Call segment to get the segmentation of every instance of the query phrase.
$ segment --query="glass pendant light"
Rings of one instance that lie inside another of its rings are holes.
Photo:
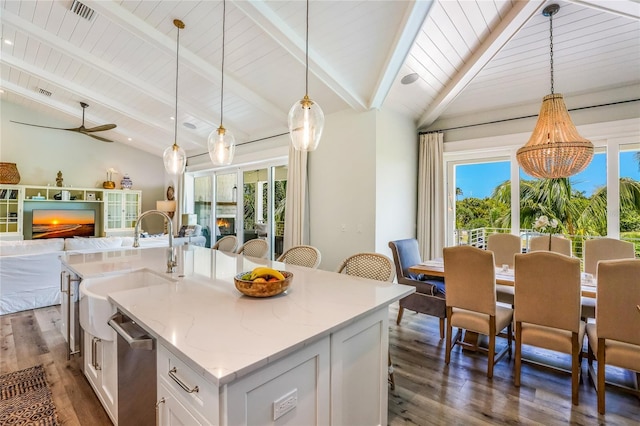
[[[211,161],[214,165],[218,166],[231,165],[235,152],[235,139],[232,133],[223,127],[223,110],[224,86],[225,34],[226,12],[226,0],[223,3],[222,45],[221,85],[220,126],[209,135],[208,140],[208,150]]]
[[[319,105],[311,100],[308,95],[308,79],[309,67],[308,63],[309,25],[309,0],[307,0],[306,9],[306,54],[305,95],[302,100],[295,103],[290,110],[288,116],[288,123],[290,135],[294,149],[302,151],[314,151],[318,146],[322,133],[324,125],[324,114]]]
[[[526,173],[536,178],[565,178],[576,174],[585,169],[592,159],[594,148],[590,141],[580,136],[569,114],[561,94],[554,93],[553,42],[553,15],[559,11],[560,7],[556,4],[550,4],[543,11],[543,15],[550,18],[550,56],[551,94],[544,97],[536,125],[528,142],[516,152],[517,161]]]
[[[175,19],[173,22],[178,29],[177,36],[176,61],[176,82],[175,86],[176,90],[175,101],[174,132],[174,141],[173,145],[165,149],[163,155],[163,159],[166,172],[171,175],[180,175],[184,173],[186,165],[186,154],[184,150],[177,145],[177,132],[178,110],[178,74],[179,52],[179,37],[180,29],[184,29],[185,25],[181,20]]]

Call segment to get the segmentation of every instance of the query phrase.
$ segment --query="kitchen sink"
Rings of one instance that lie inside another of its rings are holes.
[[[137,271],[84,280],[80,283],[79,319],[81,327],[94,336],[107,341],[113,341],[116,336],[113,330],[108,324],[109,319],[116,311],[116,307],[107,299],[108,295],[117,292],[177,282],[166,275],[143,269]]]

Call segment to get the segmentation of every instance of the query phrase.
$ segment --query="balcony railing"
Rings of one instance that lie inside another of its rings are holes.
[[[505,228],[477,228],[468,230],[455,230],[454,233],[456,245],[469,245],[485,249],[486,245],[487,237],[492,234],[501,233],[510,233],[512,230]],[[583,249],[584,241],[588,239],[603,238],[599,236],[579,235],[562,235],[572,241],[572,252],[573,256],[583,260]],[[523,252],[528,251],[530,238],[541,235],[548,235],[530,229],[520,230]],[[621,236],[621,240],[632,242],[635,248],[636,257],[640,257],[640,238],[634,238]]]

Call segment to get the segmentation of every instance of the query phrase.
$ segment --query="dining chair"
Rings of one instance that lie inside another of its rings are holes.
[[[363,252],[352,255],[344,259],[335,272],[342,273],[352,276],[356,276],[370,279],[380,281],[392,282],[395,276],[392,261],[386,256],[376,253]],[[393,374],[393,365],[389,351],[388,356],[388,379],[391,389],[395,389],[395,382]]]
[[[532,237],[529,242],[529,252],[540,251],[549,251],[571,256],[572,253],[571,240],[558,236],[543,235],[541,236]]]
[[[432,279],[421,274],[410,273],[409,268],[414,265],[418,264],[422,261],[419,250],[418,241],[415,239],[401,239],[403,240],[390,241],[388,244],[391,250],[394,261],[397,283],[414,286],[417,291],[399,300],[399,309],[396,322],[399,326],[405,309],[433,316],[439,318],[440,328],[440,338],[444,339],[446,314],[445,291],[444,279]]]
[[[595,277],[597,274],[597,265],[600,260],[607,260],[635,258],[635,251],[633,243],[611,238],[598,238],[585,240],[583,247],[584,272],[591,274]],[[593,298],[582,297],[582,318],[595,318],[596,314],[596,300]]]
[[[234,252],[237,246],[237,237],[232,235],[228,235],[223,237],[215,243],[215,245],[211,248],[218,250],[228,252]]]
[[[443,248],[444,262],[444,273],[446,285],[447,332],[445,364],[450,364],[452,346],[458,345],[475,349],[485,349],[467,343],[461,340],[462,329],[489,336],[487,377],[492,379],[494,366],[507,352],[511,355],[512,341],[512,328],[513,308],[497,305],[496,292],[494,253],[471,246],[457,246]],[[496,335],[506,327],[508,343],[496,356]],[[455,337],[452,336],[453,327],[458,327],[458,331]]]
[[[289,264],[307,267],[316,269],[320,265],[321,259],[321,252],[315,247],[307,245],[298,245],[289,248],[282,255],[278,257],[277,261]]]
[[[584,272],[596,275],[598,262],[602,260],[627,259],[635,257],[634,243],[611,238],[597,238],[585,240],[583,248]]]
[[[580,260],[554,252],[541,251],[515,255],[515,307],[514,316],[516,331],[515,371],[514,378],[515,386],[519,387],[521,383],[522,344],[535,346],[554,351],[570,354],[572,361],[572,404],[578,405],[578,389],[580,373],[581,351],[585,330],[585,324],[580,317],[580,297],[581,293]]]
[[[268,251],[269,247],[267,241],[260,239],[251,239],[243,244],[237,251],[236,253],[251,257],[264,258]]]
[[[640,300],[640,259],[603,260],[598,263],[597,276],[596,319],[595,324],[591,323],[587,324],[589,375],[596,388],[599,414],[605,414],[605,368],[607,364],[640,373],[640,314],[638,304]],[[594,353],[597,364],[597,375],[593,368]],[[638,389],[624,388],[632,391],[640,396]]]
[[[512,270],[514,263],[514,255],[522,253],[522,243],[521,239],[518,235],[503,233],[489,235],[487,239],[487,250],[494,252],[494,261],[497,268],[507,264]],[[514,301],[514,291],[513,286],[503,285],[498,284],[496,287],[498,302],[506,303],[513,306]]]

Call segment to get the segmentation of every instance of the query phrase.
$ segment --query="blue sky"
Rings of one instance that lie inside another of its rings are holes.
[[[504,162],[469,164],[456,167],[456,186],[462,189],[463,195],[457,199],[470,197],[483,198],[490,196],[496,185],[510,178],[509,161]],[[605,185],[606,155],[598,152],[584,171],[570,178],[573,188],[585,192],[586,196],[590,196],[597,187]],[[620,157],[621,177],[629,177],[640,181],[640,173],[637,162],[634,157],[634,152],[621,152]],[[527,175],[523,175],[527,179],[531,179]]]

